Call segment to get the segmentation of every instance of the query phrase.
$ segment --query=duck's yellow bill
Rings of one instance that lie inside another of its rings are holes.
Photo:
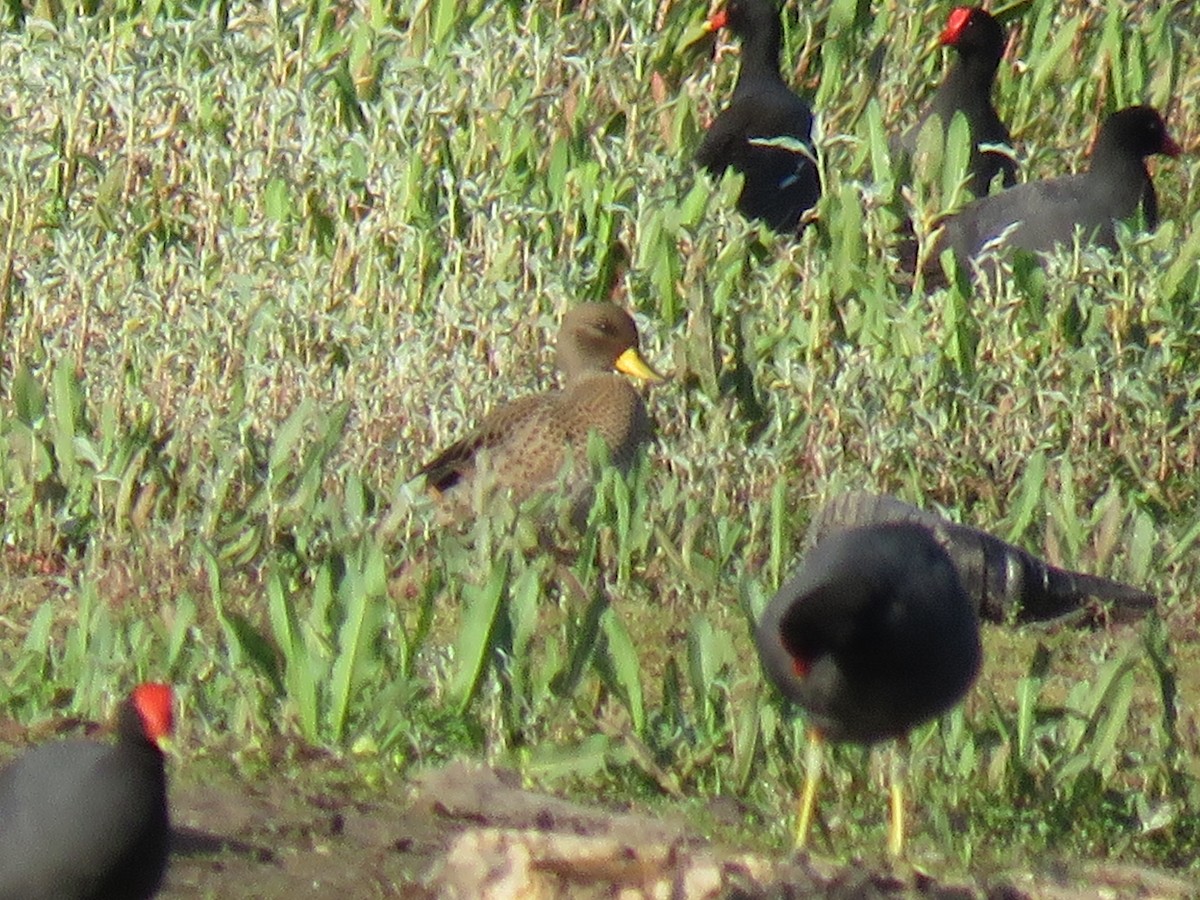
[[[650,382],[659,382],[664,380],[662,375],[656,372],[641,356],[637,349],[632,347],[625,350],[617,359],[614,364],[616,370],[628,375]]]

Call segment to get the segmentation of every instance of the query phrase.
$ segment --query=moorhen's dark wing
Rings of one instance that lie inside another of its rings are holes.
[[[858,492],[850,492],[834,497],[815,516],[809,528],[809,543],[842,529],[880,522],[912,522],[928,528],[952,559],[967,592],[982,618],[994,622],[1024,623],[1050,620],[1079,612],[1095,601],[1112,604],[1128,611],[1143,611],[1155,605],[1156,597],[1142,590],[1110,579],[1063,569],[1049,564],[1026,551],[984,531],[955,523],[889,496]]]
[[[697,162],[717,178],[731,167],[744,175],[744,182],[738,201],[738,209],[745,217],[763,220],[772,230],[781,233],[796,231],[803,214],[816,203],[820,195],[819,177],[812,153],[811,135],[812,115],[807,105],[790,91],[784,89],[759,92],[737,100],[720,114],[710,127],[696,155]],[[791,147],[768,143],[782,138],[790,139],[803,147]]]
[[[1114,229],[1111,215],[1104,214],[1112,207],[1102,195],[1097,195],[1085,174],[1018,185],[1000,194],[979,199],[944,221],[943,245],[952,248],[958,260],[968,260],[986,251],[1014,248],[1031,252],[1052,250],[1057,244],[1068,244],[1073,240],[1077,226],[1082,228],[1082,238],[1108,244],[1113,241]]]

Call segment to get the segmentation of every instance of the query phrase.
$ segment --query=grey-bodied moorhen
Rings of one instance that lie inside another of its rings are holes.
[[[978,616],[953,562],[929,528],[910,522],[889,522],[839,530],[824,537],[808,553],[798,571],[778,591],[759,619],[754,638],[765,673],[784,695],[804,709],[810,726],[809,754],[797,825],[796,846],[806,845],[820,775],[822,742],[829,739],[869,745],[889,739],[903,739],[912,728],[945,712],[961,700],[978,675],[982,657]],[[888,851],[899,856],[903,846],[903,801],[899,775],[893,766]]]
[[[164,757],[159,744],[173,729],[173,691],[167,684],[148,683],[139,685],[119,709],[117,740],[113,745],[84,740],[45,744],[34,748],[0,770],[0,899],[5,900],[142,900],[156,895],[166,869],[170,838]]]
[[[1146,226],[1154,229],[1158,221],[1158,197],[1144,161],[1150,154],[1176,156],[1182,151],[1169,134],[1160,113],[1149,106],[1130,106],[1111,115],[1101,129],[1093,150],[1088,170],[1084,173],[1025,183],[993,195],[977,199],[943,221],[944,230],[934,257],[948,246],[961,266],[993,249],[999,255],[1017,249],[1032,252],[1049,251],[1060,245],[1070,246],[1078,230],[1083,241],[1116,248],[1116,222],[1131,218],[1141,208]]]

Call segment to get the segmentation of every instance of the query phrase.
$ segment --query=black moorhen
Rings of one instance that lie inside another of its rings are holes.
[[[945,712],[961,700],[979,673],[982,655],[977,614],[952,561],[929,528],[910,522],[891,522],[846,529],[826,536],[807,554],[798,572],[781,587],[763,612],[754,636],[765,673],[782,693],[805,710],[811,724],[808,762],[797,824],[796,846],[806,845],[820,773],[823,740],[869,744],[905,736],[914,727]],[[898,772],[893,768],[888,850],[897,857],[903,850],[903,801]]]
[[[787,234],[798,231],[803,214],[815,205],[821,192],[811,136],[813,116],[809,106],[787,86],[780,73],[779,59],[782,37],[779,10],[772,0],[731,0],[708,21],[710,31],[726,27],[743,40],[741,65],[732,101],[711,124],[697,153],[696,162],[718,179],[730,166],[745,177],[737,209],[748,218],[761,220],[776,233]],[[781,140],[803,147],[769,143]]]
[[[962,111],[969,127],[973,146],[968,166],[970,190],[975,197],[985,196],[996,175],[1001,174],[1003,187],[1010,187],[1016,183],[1016,167],[1012,157],[994,150],[981,150],[979,144],[1010,144],[1011,138],[1008,130],[997,114],[991,100],[992,85],[1005,47],[1005,31],[996,19],[980,7],[959,7],[952,12],[939,42],[956,50],[957,58],[918,121],[899,140],[899,150],[910,157],[914,153],[921,130],[932,117],[939,118],[943,131],[948,129],[955,113]]]
[[[1058,568],[985,531],[951,521],[890,496],[852,490],[831,498],[810,523],[807,542],[811,546],[828,533],[851,527],[888,522],[909,521],[929,528],[956,566],[964,586],[982,620],[1004,624],[1023,624],[1075,618],[1088,622],[1111,617],[1130,618],[1144,614],[1156,604],[1156,597],[1144,590],[1103,577]]]
[[[933,258],[946,248],[952,249],[958,262],[964,266],[986,251],[1004,252],[1015,249],[1041,253],[1072,242],[1077,228],[1082,231],[1082,239],[1115,249],[1116,241],[1115,221],[1130,219],[1141,206],[1147,228],[1155,228],[1158,221],[1157,196],[1143,158],[1156,153],[1174,157],[1182,151],[1169,135],[1161,115],[1149,106],[1132,106],[1112,114],[1102,127],[1091,155],[1090,167],[1085,173],[1022,184],[976,200],[943,221],[944,229]]]
[[[0,771],[0,899],[5,900],[143,900],[156,894],[166,869],[169,835],[164,759],[159,743],[173,728],[173,695],[170,685],[148,683],[138,686],[119,710],[117,743],[111,745],[88,741],[58,742],[35,747]]]

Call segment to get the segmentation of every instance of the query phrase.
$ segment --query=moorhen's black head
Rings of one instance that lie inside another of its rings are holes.
[[[1163,117],[1153,108],[1148,106],[1131,106],[1114,113],[1106,120],[1097,139],[1095,155],[1115,151],[1125,154],[1133,154],[1140,158],[1156,154],[1177,157],[1183,150],[1169,135]]]
[[[781,40],[780,12],[778,6],[771,0],[730,0],[708,20],[708,28],[713,31],[728,27],[735,35],[743,39],[761,36],[771,38],[771,42],[778,44]]]
[[[951,13],[946,26],[940,37],[940,44],[952,47],[965,59],[975,58],[992,64],[992,68],[998,65],[1003,53],[1005,42],[1004,29],[996,19],[980,7],[958,7]]]

